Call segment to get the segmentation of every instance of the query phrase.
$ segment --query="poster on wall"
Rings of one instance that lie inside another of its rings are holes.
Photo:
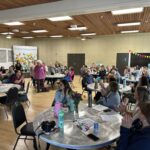
[[[31,64],[33,60],[37,60],[37,47],[31,46],[18,46],[14,45],[13,48],[13,53],[14,63],[16,63],[16,61],[19,61],[22,65],[24,71],[29,71],[30,69],[30,64]]]

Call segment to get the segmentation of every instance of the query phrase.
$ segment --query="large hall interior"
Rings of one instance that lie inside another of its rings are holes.
[[[0,2],[0,123],[0,150],[56,150],[150,150],[150,43],[150,0],[47,0],[4,0]]]

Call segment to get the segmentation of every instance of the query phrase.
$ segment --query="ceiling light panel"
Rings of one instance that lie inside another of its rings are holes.
[[[52,35],[49,37],[54,38],[60,38],[64,36],[62,35]]]
[[[81,34],[81,36],[93,36],[97,34],[95,33],[85,33]]]
[[[117,24],[118,27],[129,26],[136,26],[141,25],[141,22],[133,22],[129,23],[121,23]]]
[[[24,23],[16,21],[17,22],[12,22],[2,23],[9,26],[15,26],[24,25]]]
[[[45,33],[49,31],[45,30],[34,30],[31,32],[36,33]]]
[[[122,31],[119,33],[136,33],[140,31],[138,30],[131,30],[127,31]]]
[[[15,33],[9,32],[2,32],[4,33],[0,33],[1,34],[6,35],[10,34],[8,35],[13,35]]]
[[[87,30],[87,27],[77,27],[73,28],[75,27],[72,27],[68,28],[68,30],[73,31],[82,31]]]
[[[21,38],[28,39],[32,39],[34,37],[23,37]]]
[[[121,15],[126,14],[139,13],[143,12],[143,9],[145,8],[141,7],[139,8],[133,8],[120,10],[111,11],[113,15]]]
[[[72,20],[72,17],[68,16],[60,16],[58,17],[52,17],[48,18],[48,20],[53,21],[63,21]]]

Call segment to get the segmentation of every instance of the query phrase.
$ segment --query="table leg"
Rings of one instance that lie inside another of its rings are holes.
[[[49,150],[50,144],[48,142],[46,145],[46,150]]]

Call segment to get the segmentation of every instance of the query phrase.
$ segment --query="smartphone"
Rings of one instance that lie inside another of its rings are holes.
[[[105,112],[111,112],[111,109],[104,109],[106,110],[102,110]]]
[[[100,139],[98,137],[93,134],[88,134],[87,136],[91,139],[95,141],[98,141]]]

